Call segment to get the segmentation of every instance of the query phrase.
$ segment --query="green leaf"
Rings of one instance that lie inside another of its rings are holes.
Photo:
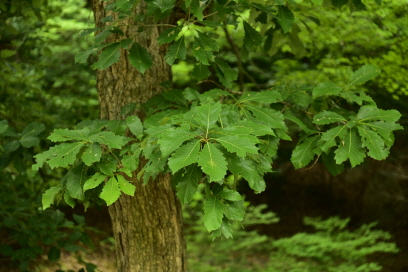
[[[189,87],[188,87],[184,89],[182,93],[184,98],[189,101],[198,101],[200,98],[200,93],[196,90]]]
[[[185,60],[186,56],[186,49],[184,36],[183,35],[180,39],[175,42],[170,46],[168,51],[165,57],[166,62],[170,65],[174,65],[173,64],[176,58],[178,58],[182,60]]]
[[[306,138],[302,143],[297,145],[293,151],[292,154],[291,160],[296,170],[297,169],[303,167],[304,167],[312,160],[315,155],[314,150],[317,146],[320,136],[316,135],[317,136]]]
[[[183,204],[187,203],[192,199],[195,194],[197,190],[198,184],[201,180],[203,175],[202,174],[201,170],[196,166],[198,165],[191,165],[187,167],[185,171],[181,171],[175,176],[177,183],[176,187],[177,191],[177,195]]]
[[[245,210],[244,201],[235,201],[231,202],[226,202],[226,204],[224,206],[224,213],[226,217],[232,220],[235,220],[242,221],[245,215]]]
[[[232,95],[226,91],[219,89],[212,89],[208,91],[207,91],[200,95],[200,101],[203,102],[207,101],[210,98],[215,101],[216,100],[223,96],[231,96],[232,98]]]
[[[241,96],[241,98],[236,102],[239,103],[251,102],[266,103],[275,103],[282,100],[282,98],[281,94],[277,91],[265,91],[263,92],[247,92]]]
[[[194,41],[192,49],[193,56],[197,59],[196,60],[203,64],[207,65],[211,65],[210,64],[209,62],[213,62],[214,60],[214,56],[212,52],[207,50],[207,48],[203,46],[199,39],[196,37],[194,37]]]
[[[162,13],[166,11],[167,10],[172,9],[174,5],[174,2],[171,0],[153,0],[152,3],[160,9]]]
[[[372,122],[364,123],[367,127],[369,127],[379,134],[386,142],[392,135],[392,131],[399,130],[403,129],[404,128],[400,125],[395,123],[389,122],[385,122],[380,121],[376,122]]]
[[[70,197],[75,198],[80,200],[84,200],[83,186],[86,180],[88,180],[88,176],[86,174],[87,167],[83,164],[81,163],[73,168],[67,173],[66,178],[66,188],[70,196]]]
[[[9,128],[7,120],[1,120],[0,123],[0,135],[7,130],[8,126]]]
[[[332,4],[337,8],[340,8],[349,2],[349,0],[332,0]]]
[[[283,31],[285,34],[291,29],[294,22],[294,15],[286,6],[280,5],[276,7],[278,8],[277,20],[280,26],[282,27]]]
[[[310,129],[299,119],[295,116],[293,115],[291,111],[285,111],[284,116],[284,118],[293,122],[297,124],[301,130],[302,129],[307,135],[318,133],[318,131],[316,130]]]
[[[87,166],[91,166],[94,162],[96,162],[100,161],[102,153],[102,150],[99,144],[95,143],[93,143],[87,147],[81,157],[84,162]]]
[[[249,109],[254,115],[257,119],[264,122],[264,123],[272,128],[286,128],[286,126],[283,120],[283,114],[279,112],[269,108],[262,108],[257,106],[246,104],[245,103],[245,108]]]
[[[49,159],[48,164],[49,164],[51,168],[60,167],[66,167],[69,165],[73,165],[76,159],[76,156],[84,144],[79,142],[77,143],[66,143],[55,146],[50,148],[51,153],[53,157]],[[40,153],[34,157],[39,158]]]
[[[201,63],[196,63],[192,71],[192,77],[198,81],[202,80],[203,79],[207,79],[211,74],[207,66]]]
[[[233,237],[232,232],[233,234],[233,230],[230,222],[224,218],[223,223],[222,221],[221,227],[220,229],[223,235],[228,239]]]
[[[382,71],[373,65],[365,65],[361,67],[361,68],[354,72],[349,81],[348,84],[349,87],[359,84],[363,83],[374,78],[380,74],[381,72]]]
[[[320,147],[323,151],[327,153],[329,149],[337,144],[336,142],[336,138],[338,137],[341,138],[345,135],[347,126],[345,124],[344,126],[340,126],[333,128],[322,134],[322,136],[320,142]]]
[[[21,140],[25,138],[26,137],[32,136],[36,136],[45,130],[45,125],[37,122],[32,122],[25,127],[21,134]]]
[[[215,195],[221,197],[224,199],[232,201],[241,201],[243,200],[242,197],[237,191],[225,188],[220,192]]]
[[[26,136],[20,140],[20,144],[25,147],[27,148],[39,145],[40,141],[38,137],[28,136]]]
[[[74,202],[73,198],[71,198],[68,191],[65,191],[64,194],[64,200],[68,206],[69,205],[72,208],[76,207],[75,206],[75,200]]]
[[[145,71],[151,67],[153,63],[152,58],[147,50],[136,42],[134,42],[129,52],[128,58],[130,63],[141,73],[144,74]]]
[[[136,188],[135,186],[128,181],[121,175],[117,175],[116,177],[119,185],[120,190],[124,193],[131,196],[135,196],[134,195]]]
[[[210,195],[205,199],[204,204],[204,224],[208,231],[209,232],[210,232],[217,229],[221,227],[222,220],[224,211],[224,206],[218,197]]]
[[[338,86],[334,83],[330,81],[327,81],[320,84],[316,87],[314,88],[312,92],[313,94],[313,99],[315,99],[322,96],[334,95],[338,95],[342,89],[342,88]]]
[[[106,174],[107,175],[113,175],[113,172],[116,171],[117,163],[116,159],[112,156],[107,158],[104,156],[101,161],[96,164],[96,167],[100,169],[102,173]]]
[[[229,152],[233,153],[237,153],[238,156],[245,157],[247,152],[252,154],[256,154],[258,153],[258,149],[254,144],[254,143],[250,141],[243,137],[233,136],[225,136],[217,138],[216,139],[217,143],[218,142],[226,148]]]
[[[89,132],[88,130],[84,130],[82,131],[78,130],[60,129],[56,129],[46,138],[54,142],[60,142],[72,140],[80,141],[84,141],[87,142],[88,140],[88,134],[85,132]]]
[[[19,141],[11,141],[7,143],[4,146],[4,153],[10,153],[16,150],[20,147],[20,145]]]
[[[261,192],[265,190],[265,182],[263,178],[258,172],[252,161],[246,158],[239,157],[235,157],[233,158],[228,158],[228,168],[233,174],[237,175],[241,175],[244,179],[248,181],[249,186],[255,191],[257,192]]]
[[[55,196],[61,191],[61,187],[59,186],[55,186],[57,187],[52,187],[45,191],[45,192],[42,196],[42,200],[43,210],[44,210],[51,206],[54,202]]]
[[[56,247],[54,246],[50,248],[47,255],[48,256],[48,260],[53,262],[59,260],[60,258],[60,250]]]
[[[220,81],[225,87],[230,88],[232,87],[232,83],[238,78],[238,72],[230,67],[227,63],[218,59],[215,60],[216,66],[213,66]]]
[[[254,47],[260,46],[262,43],[262,36],[250,25],[245,21],[243,21],[243,25],[245,34],[244,39],[244,44],[247,49],[250,50]]]
[[[217,41],[210,37],[206,34],[199,31],[197,31],[198,36],[197,41],[200,46],[206,50],[215,51],[219,52],[219,46],[217,42]]]
[[[84,191],[95,188],[104,181],[107,176],[100,172],[96,172],[92,177],[85,181],[83,188],[83,192]]]
[[[215,102],[217,103],[210,104],[212,103],[204,104],[195,108],[197,114],[195,119],[198,123],[202,125],[207,132],[208,134],[209,129],[213,128],[215,124],[220,116],[222,110],[221,105],[219,102]]]
[[[313,123],[317,124],[318,125],[323,125],[337,122],[341,122],[343,123],[347,121],[344,117],[334,112],[330,111],[322,111],[314,116],[313,119]]]
[[[203,172],[209,176],[209,181],[221,181],[225,177],[227,169],[227,163],[221,151],[219,151],[212,143],[207,143],[203,148],[199,155],[198,163],[201,167]]]
[[[198,161],[198,157],[200,148],[200,141],[193,141],[177,149],[168,160],[168,164],[173,173],[177,172],[180,169]]]
[[[363,4],[361,0],[354,0],[352,1],[354,6],[356,9],[357,10],[362,11],[360,10],[365,10],[367,9],[364,3]]]
[[[277,152],[280,140],[278,137],[271,136],[267,135],[264,140],[263,138],[261,141],[261,143],[259,146],[259,150],[264,154],[272,158],[273,157],[277,154]]]
[[[104,186],[100,195],[100,198],[106,201],[106,202],[108,206],[114,203],[119,198],[121,194],[121,190],[119,189],[119,185],[115,177],[111,177],[107,183]]]
[[[322,5],[323,4],[323,0],[312,0],[312,2],[318,5]]]
[[[160,34],[158,38],[159,47],[160,46],[164,44],[169,43],[175,40],[180,32],[182,28],[182,26],[178,26],[176,27],[172,27],[167,29],[161,33]]]
[[[143,136],[143,125],[139,117],[133,115],[126,118],[126,123],[129,129],[132,133],[134,135],[139,139],[141,139]]]
[[[367,154],[369,156],[374,159],[379,160],[383,160],[388,156],[389,152],[389,150],[385,148],[385,143],[383,139],[378,134],[367,127],[362,125],[358,125],[357,128],[362,140],[363,146],[364,147],[365,147],[369,150]]]
[[[91,54],[95,53],[104,48],[108,46],[110,44],[105,44],[103,45],[94,47],[94,48],[84,51],[80,51],[77,53],[76,54],[74,60],[75,58],[75,63],[86,63],[87,60]]]
[[[99,55],[98,60],[95,64],[93,64],[92,68],[102,70],[107,68],[117,62],[120,58],[120,42],[116,42],[106,46],[106,47],[103,52]]]
[[[335,152],[335,158],[337,165],[349,159],[352,166],[353,167],[363,162],[364,158],[366,157],[361,141],[356,132],[354,128],[347,131],[347,132],[344,138],[344,142],[340,146]]]
[[[359,111],[357,115],[358,122],[361,123],[365,122],[364,123],[372,121],[383,121],[394,122],[400,119],[401,115],[397,110],[383,110],[379,109],[374,106],[362,106]]]
[[[164,91],[162,94],[165,99],[173,102],[182,106],[187,106],[188,103],[187,102],[184,96],[183,91],[184,90],[176,89],[172,89],[168,91]]]
[[[115,148],[119,149],[124,145],[122,136],[115,135],[113,132],[107,131],[102,131],[92,135],[90,138],[91,141],[93,141],[97,142],[101,144],[104,144],[111,148]]]
[[[158,141],[162,155],[163,158],[168,156],[175,150],[179,148],[182,143],[190,139],[194,138],[195,134],[191,131],[185,128],[178,128],[180,129],[175,129],[169,130],[160,135],[160,137]]]
[[[116,134],[120,134],[124,135],[127,128],[125,120],[109,120],[108,125],[107,123],[107,128],[111,131]]]
[[[330,151],[329,154],[324,153],[320,154],[322,155],[323,162],[329,172],[334,176],[335,176],[343,172],[344,170],[344,165],[342,164],[336,164],[334,157],[334,155],[335,155],[333,151]]]

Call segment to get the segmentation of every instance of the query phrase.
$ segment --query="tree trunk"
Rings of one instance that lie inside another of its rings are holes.
[[[131,272],[142,271],[146,272],[173,271],[186,271],[185,252],[181,206],[170,183],[170,178],[168,174],[159,175],[155,180],[150,180],[148,184],[144,185],[136,179],[136,173],[134,173],[132,180],[136,186],[136,192],[134,197],[123,195],[113,204],[108,208],[112,220],[116,251],[118,271],[123,272]],[[125,36],[113,35],[106,42],[114,42],[124,38],[132,38],[149,51],[153,59],[153,66],[143,75],[130,65],[123,55],[117,63],[106,69],[97,72],[97,85],[99,96],[101,118],[111,120],[120,118],[120,111],[123,106],[129,103],[142,103],[162,91],[160,83],[171,79],[171,70],[164,60],[165,48],[158,47],[157,38],[161,29],[156,26],[147,27],[143,32],[137,32],[138,28],[133,26],[133,19],[122,23],[127,26],[121,29],[125,32]],[[102,26],[100,20],[110,14],[103,9],[107,2],[95,0],[93,5],[96,27]],[[146,10],[142,0],[136,9],[135,14],[145,14]],[[155,22],[143,22],[152,26]],[[142,117],[144,112],[137,113]]]

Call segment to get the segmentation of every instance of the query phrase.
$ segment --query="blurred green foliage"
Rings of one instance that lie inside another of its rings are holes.
[[[215,241],[205,232],[205,228],[201,223],[203,215],[198,213],[197,206],[202,205],[203,194],[198,192],[188,207],[184,211],[184,217],[188,226],[187,231],[187,250],[189,271],[196,272],[233,272],[237,271],[248,272],[252,271],[259,272],[280,272],[284,271],[293,272],[348,272],[353,271],[368,272],[381,270],[381,265],[375,262],[371,262],[366,258],[372,253],[394,253],[398,252],[396,245],[388,241],[392,238],[388,232],[374,229],[375,223],[364,225],[352,231],[348,226],[350,219],[342,219],[338,217],[331,217],[325,220],[317,218],[304,218],[304,225],[313,227],[316,231],[307,233],[297,233],[291,237],[278,239],[260,234],[255,230],[251,230],[251,226],[264,224],[268,225],[276,223],[280,220],[275,213],[267,212],[267,205],[252,206],[247,203],[247,214],[242,224],[235,222],[232,226],[234,233],[234,239],[219,239]]]

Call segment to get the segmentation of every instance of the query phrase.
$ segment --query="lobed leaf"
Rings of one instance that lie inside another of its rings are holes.
[[[95,188],[104,181],[107,176],[104,174],[100,172],[96,172],[92,177],[85,181],[83,188],[83,192],[84,191]]]
[[[250,50],[254,47],[260,46],[262,43],[262,37],[259,32],[255,30],[252,26],[245,21],[243,21],[244,33],[245,33],[244,40],[244,44],[247,49]]]
[[[382,71],[373,65],[364,65],[356,71],[354,72],[349,81],[348,84],[349,87],[359,84],[363,83],[374,78],[380,74],[381,72]]]
[[[335,146],[337,143],[336,144],[336,139],[337,137],[341,138],[345,135],[347,126],[345,125],[343,126],[338,126],[329,130],[322,134],[321,140],[319,141],[319,145],[322,150],[327,153],[331,147]]]
[[[278,9],[277,20],[279,24],[282,28],[285,35],[290,29],[291,29],[294,22],[294,15],[290,9],[283,5],[278,5],[277,7]]]
[[[301,144],[298,144],[295,148],[292,153],[291,160],[296,170],[297,169],[303,167],[304,167],[312,160],[315,155],[314,150],[317,146],[320,137],[321,136],[317,135],[315,136],[306,138]]]
[[[170,46],[168,51],[165,57],[166,62],[170,65],[174,65],[173,64],[176,58],[178,58],[182,60],[185,60],[186,56],[186,50],[185,39],[183,35],[180,39],[175,42]]]
[[[112,132],[108,131],[102,131],[91,135],[90,140],[93,141],[97,142],[101,144],[104,144],[111,148],[115,148],[119,149],[124,145],[122,136],[116,135]]]
[[[160,137],[158,141],[162,155],[163,158],[168,156],[175,150],[179,148],[182,143],[190,139],[194,138],[195,134],[191,131],[189,129],[183,128],[180,128],[176,129],[172,129],[167,131],[160,135]]]
[[[249,140],[244,137],[232,136],[223,136],[215,139],[218,142],[226,148],[229,152],[233,153],[237,153],[237,155],[241,157],[245,157],[247,152],[249,153],[256,154],[258,153],[258,149],[254,144],[253,142]]]
[[[91,166],[94,162],[96,162],[100,161],[102,153],[102,150],[99,144],[95,143],[92,143],[87,147],[81,157],[83,161],[87,166]]]
[[[54,202],[55,196],[60,192],[62,188],[59,186],[54,186],[56,187],[52,187],[46,190],[44,194],[42,196],[42,200],[43,210],[44,210],[51,206]]]
[[[245,210],[244,201],[240,200],[242,201],[233,201],[231,202],[227,201],[224,206],[224,213],[226,217],[232,220],[236,220],[241,221],[244,219],[245,214]]]
[[[198,157],[200,148],[200,141],[193,141],[183,146],[182,146],[176,150],[168,160],[168,164],[173,173],[173,174],[182,168],[187,166],[198,161]]]
[[[134,135],[139,139],[141,139],[143,136],[143,125],[139,117],[133,115],[126,118],[126,124],[129,129],[132,133]]]
[[[177,183],[176,187],[177,191],[177,195],[183,204],[190,202],[190,201],[196,193],[198,185],[201,180],[203,175],[201,171],[197,165],[191,165],[187,167],[186,167],[185,171],[181,172],[178,173],[174,178],[176,179]]]
[[[389,152],[389,150],[385,147],[385,143],[381,136],[367,127],[368,126],[358,125],[357,128],[362,140],[362,144],[364,148],[365,147],[369,150],[367,154],[369,156],[374,159],[379,160],[383,160],[388,156]]]
[[[158,42],[160,46],[164,44],[169,43],[175,40],[180,32],[182,28],[181,26],[176,26],[178,27],[172,27],[167,29],[161,33],[160,34],[158,38]]]
[[[102,70],[107,68],[117,62],[120,58],[120,49],[121,45],[120,42],[114,42],[116,43],[112,43],[105,47],[104,51],[99,55],[98,60],[96,63],[92,65],[92,68]]]
[[[221,105],[219,102],[218,102],[211,104],[212,103],[202,104],[202,105],[195,108],[197,114],[195,120],[204,127],[208,134],[209,129],[211,129],[217,121],[220,116],[222,110]]]
[[[237,175],[241,175],[244,179],[248,181],[249,186],[256,192],[260,192],[264,191],[266,186],[263,178],[258,172],[252,161],[249,159],[240,157],[237,157],[233,158],[228,158],[228,168],[233,174]]]
[[[397,110],[381,110],[374,106],[362,106],[359,111],[357,115],[357,118],[361,124],[363,121],[364,123],[372,121],[380,121],[395,122],[400,119],[401,115]]]
[[[343,141],[339,148],[335,152],[335,159],[337,164],[340,164],[348,159],[349,159],[352,166],[353,167],[363,162],[363,161],[366,156],[364,149],[362,148],[362,144],[361,140],[358,136],[354,128],[349,130],[345,134]]]
[[[334,95],[338,95],[342,89],[342,88],[338,86],[334,83],[330,81],[325,81],[327,82],[324,82],[315,87],[312,92],[313,96],[313,99],[315,99],[322,96]]]
[[[347,122],[347,120],[342,116],[334,112],[330,111],[322,111],[314,116],[313,119],[313,123],[317,124],[318,125],[323,125],[338,122]]]
[[[236,102],[239,103],[253,102],[264,103],[275,103],[282,100],[282,98],[281,94],[277,91],[265,91],[263,92],[247,92],[241,96],[241,98]]]
[[[121,175],[116,175],[116,178],[118,182],[120,190],[124,193],[131,196],[135,196],[134,195],[136,188],[135,186],[128,181]]]
[[[201,167],[203,172],[209,176],[209,181],[221,181],[225,177],[227,169],[227,163],[221,151],[216,148],[212,143],[207,143],[200,152],[199,156],[198,163]]]

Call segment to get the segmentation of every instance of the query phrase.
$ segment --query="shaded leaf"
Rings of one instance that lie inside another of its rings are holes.
[[[182,60],[185,60],[186,56],[186,49],[184,36],[183,35],[180,39],[175,42],[170,46],[168,51],[165,57],[166,62],[170,65],[174,65],[173,64],[176,58],[178,58]]]
[[[185,171],[179,173],[175,178],[177,178],[177,183],[176,187],[177,191],[177,195],[183,204],[187,203],[192,199],[195,194],[197,190],[198,184],[201,180],[203,175],[201,171],[197,165],[191,165],[187,167]]]
[[[179,148],[182,143],[190,139],[194,138],[195,134],[191,131],[187,129],[183,128],[178,128],[180,129],[175,129],[169,130],[160,135],[160,137],[158,141],[162,155],[163,158],[168,156],[175,150]]]
[[[321,137],[317,135],[315,136],[306,138],[302,143],[297,145],[293,151],[292,153],[291,160],[296,170],[297,169],[303,167],[304,167],[312,160],[315,155],[314,150],[316,147],[320,138]]]
[[[335,158],[337,165],[349,159],[352,166],[353,167],[363,162],[366,155],[362,147],[362,143],[355,130],[356,129],[351,129],[347,131],[344,137],[344,141],[335,152]]]
[[[82,155],[82,159],[86,165],[90,166],[95,162],[96,162],[100,161],[102,153],[102,150],[99,144],[95,143],[93,143],[87,147]]]
[[[221,227],[222,220],[224,211],[224,206],[220,200],[215,196],[209,195],[211,196],[207,196],[204,202],[204,224],[208,231],[209,232],[210,232],[217,229]]]
[[[59,186],[55,186],[57,187],[52,187],[46,190],[44,194],[42,196],[42,202],[43,208],[44,210],[51,206],[54,202],[55,196],[61,191],[61,187]]]
[[[120,42],[116,42],[111,44],[107,46],[106,47],[100,55],[99,55],[98,60],[94,65],[93,63],[92,68],[102,70],[107,68],[115,63],[119,60],[120,56]]]
[[[327,82],[324,82],[315,87],[312,92],[313,94],[313,99],[315,99],[321,96],[336,95],[338,95],[342,89],[342,88],[338,86],[334,83],[330,81],[325,81]]]
[[[152,58],[147,50],[136,42],[134,42],[129,52],[128,58],[130,63],[140,72],[141,72],[143,75],[145,71],[151,67],[153,63]]]
[[[244,33],[245,33],[244,40],[244,44],[247,49],[250,50],[254,47],[260,46],[262,43],[262,37],[259,32],[258,32],[250,25],[245,21],[243,21]]]
[[[83,192],[84,191],[95,188],[104,181],[107,176],[101,173],[102,172],[96,172],[92,177],[85,181],[83,188]]]
[[[287,7],[283,5],[281,5],[277,6],[278,9],[277,20],[279,24],[282,28],[284,33],[286,33],[291,29],[294,22],[294,15]]]
[[[233,136],[223,136],[216,139],[217,143],[218,142],[226,148],[229,152],[233,153],[237,153],[238,156],[245,157],[247,152],[249,153],[256,154],[258,153],[258,149],[253,142],[250,141],[243,137]]]
[[[347,121],[344,117],[334,112],[330,111],[322,111],[314,116],[313,119],[313,123],[320,125],[323,125],[338,122],[343,122],[343,123]]]
[[[363,66],[356,71],[354,72],[349,81],[348,84],[349,87],[359,84],[363,83],[374,78],[380,74],[381,72],[382,71],[373,65],[368,65],[368,64]]]

